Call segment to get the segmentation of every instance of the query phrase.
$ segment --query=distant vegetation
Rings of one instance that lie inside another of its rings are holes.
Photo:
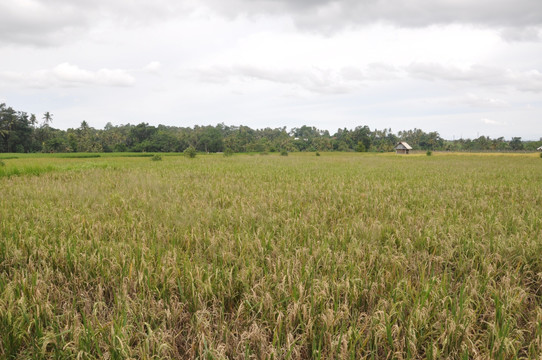
[[[278,128],[253,129],[246,126],[229,126],[222,124],[211,126],[180,127],[160,125],[156,127],[145,123],[114,126],[109,122],[102,130],[93,128],[84,120],[78,128],[65,130],[56,129],[51,126],[54,116],[48,112],[44,114],[40,123],[35,115],[15,110],[0,103],[0,152],[17,153],[54,152],[182,152],[190,146],[200,152],[238,152],[331,151],[383,152],[392,151],[397,141],[407,141],[415,150],[464,151],[534,151],[538,146],[542,145],[542,141],[522,141],[519,136],[506,141],[503,137],[492,139],[483,135],[476,139],[444,140],[437,131],[427,133],[419,129],[400,131],[396,134],[390,129],[372,130],[367,126],[359,126],[354,129],[339,129],[334,134],[306,125],[286,131],[286,127]]]

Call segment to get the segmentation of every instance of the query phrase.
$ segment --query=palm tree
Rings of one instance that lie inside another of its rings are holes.
[[[44,122],[44,126],[50,126],[48,125],[53,122],[52,121],[53,114],[51,114],[48,112],[46,112],[43,117]]]

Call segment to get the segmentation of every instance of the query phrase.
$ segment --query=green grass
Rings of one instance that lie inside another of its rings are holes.
[[[96,153],[61,153],[63,154],[59,154],[55,157],[62,158],[96,158],[101,157],[101,155]]]
[[[383,154],[292,153],[285,158],[276,153],[265,156],[164,156],[162,161],[121,157],[80,158],[28,157],[6,160],[4,170],[36,167],[49,170],[34,174],[30,171],[0,178],[0,358],[240,358],[461,359],[486,359],[537,358],[542,351],[542,252],[540,210],[542,206],[542,167],[537,155],[470,155],[442,154],[406,156]]]
[[[0,159],[35,159],[40,158],[44,159],[59,158],[94,158],[103,157],[107,158],[118,157],[152,157],[156,153],[145,153],[123,152],[114,152],[110,153],[8,153],[0,154]],[[159,153],[163,156],[182,156],[182,153]]]

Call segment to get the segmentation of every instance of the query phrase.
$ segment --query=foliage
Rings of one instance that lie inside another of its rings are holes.
[[[366,150],[366,148],[363,142],[359,141],[355,149],[358,152],[365,152]]]
[[[513,137],[509,145],[512,150],[523,150],[524,148],[524,146],[521,140],[521,137]]]
[[[152,156],[151,159],[153,161],[160,161],[162,160],[162,156],[158,154],[156,154]]]
[[[316,156],[320,156],[322,155],[318,152],[316,152],[315,154]]]
[[[5,165],[5,164],[1,159],[0,161],[0,167],[6,166]]]
[[[371,129],[367,126],[358,126],[353,129],[338,129],[333,135],[328,131],[305,125],[287,131],[286,127],[275,128],[253,129],[247,126],[228,126],[224,124],[218,124],[214,126],[196,126],[189,128],[162,125],[154,126],[147,123],[119,125],[115,126],[108,122],[103,129],[95,129],[86,121],[82,121],[79,127],[62,130],[51,127],[53,115],[47,111],[42,117],[43,122],[38,125],[35,115],[15,110],[5,104],[0,104],[0,152],[20,153],[39,152],[49,153],[54,152],[86,152],[90,153],[107,152],[182,152],[190,146],[194,147],[196,151],[209,153],[225,151],[226,148],[234,152],[276,152],[279,148],[290,152],[305,151],[309,152],[324,151],[392,152],[397,141],[407,141],[415,150],[480,151],[534,151],[542,145],[542,141],[522,141],[519,136],[506,141],[503,137],[494,139],[484,136],[474,139],[444,140],[438,132],[428,132],[418,129],[400,131],[396,134],[390,129]]]
[[[190,158],[195,158],[197,153],[196,149],[194,147],[190,146],[188,148],[184,150],[184,155]]]
[[[280,153],[281,156],[288,156],[288,151],[284,150],[283,149]]]
[[[427,156],[432,156],[432,151],[431,150],[427,150],[426,155]]]
[[[234,153],[232,149],[228,148],[227,147],[224,151],[224,156],[227,157],[233,156]]]

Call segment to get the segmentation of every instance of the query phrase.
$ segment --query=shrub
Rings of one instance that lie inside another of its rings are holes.
[[[260,155],[267,155],[269,154],[265,151],[261,152],[260,151]]]
[[[157,154],[156,154],[150,158],[152,159],[150,160],[155,161],[161,161],[162,159],[161,155]]]
[[[316,156],[321,156],[319,152],[316,152]]]
[[[538,155],[540,155],[540,158],[542,158],[542,152]]]
[[[426,153],[427,156],[431,156],[432,155],[432,151],[428,150]]]
[[[197,153],[195,148],[193,146],[189,146],[188,148],[184,150],[184,155],[190,158],[195,158]]]
[[[281,156],[288,156],[288,152],[286,150],[282,150],[280,153]]]
[[[228,148],[226,148],[224,152],[224,156],[227,157],[232,156],[234,153],[232,149]]]
[[[6,166],[5,165],[5,164],[1,159],[0,161],[0,167]]]

